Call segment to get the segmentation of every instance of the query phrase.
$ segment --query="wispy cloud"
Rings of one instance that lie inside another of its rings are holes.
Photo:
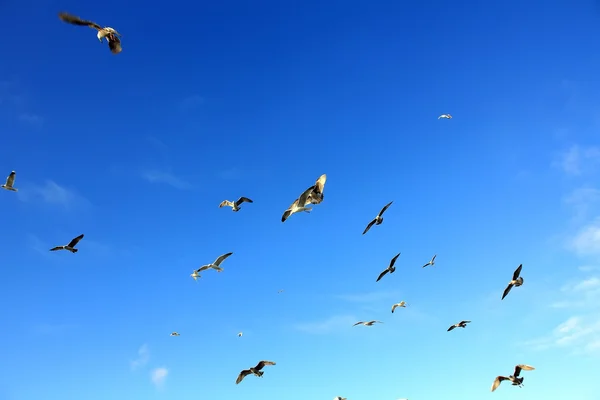
[[[18,120],[26,124],[38,127],[42,125],[44,121],[44,118],[31,110],[31,101],[23,86],[16,80],[4,80],[0,82],[0,104],[3,108],[11,110],[9,114],[16,115]]]
[[[358,293],[354,294],[350,294],[334,295],[335,298],[346,301],[350,302],[363,303],[371,303],[384,301],[388,301],[396,299],[399,295],[399,291],[374,291],[372,292]]]
[[[579,175],[592,169],[597,166],[600,161],[600,148],[592,146],[588,147],[582,147],[578,145],[573,145],[560,155],[558,160],[554,164],[562,169],[567,175]]]
[[[318,321],[299,323],[294,325],[294,329],[311,334],[325,334],[349,327],[359,320],[353,315],[335,315],[328,318]]]
[[[595,220],[579,229],[572,239],[568,242],[568,247],[578,255],[582,256],[589,255],[600,255],[600,218],[596,218]]]
[[[584,186],[574,190],[568,195],[563,198],[564,203],[572,208],[575,222],[581,222],[589,218],[590,214],[595,210],[595,205],[600,201],[600,190],[588,186]]]
[[[144,344],[139,348],[138,352],[138,356],[134,361],[133,359],[130,363],[132,370],[134,370],[138,368],[147,364],[150,358],[150,354],[149,349],[147,344]]]
[[[175,188],[183,190],[191,188],[191,184],[184,180],[170,173],[162,171],[154,170],[142,172],[142,177],[149,182],[154,183],[162,183],[167,184]]]
[[[78,194],[75,190],[64,187],[51,180],[47,180],[44,185],[34,184],[26,184],[21,186],[17,194],[20,200],[26,202],[30,202],[41,201],[49,204],[61,206],[67,210],[70,210],[75,207],[87,207],[91,206],[89,200]]]
[[[163,367],[159,367],[152,370],[150,374],[151,374],[151,379],[154,385],[160,388],[161,387],[163,386],[167,377],[169,372],[167,368]]]

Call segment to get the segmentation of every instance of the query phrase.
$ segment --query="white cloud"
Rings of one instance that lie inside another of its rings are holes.
[[[600,190],[587,186],[576,189],[562,200],[573,209],[574,215],[574,220],[580,222],[586,220],[595,209],[593,206],[597,204],[600,199]]]
[[[178,189],[187,189],[192,188],[190,184],[182,179],[177,177],[172,174],[165,172],[153,170],[142,173],[142,177],[149,182],[154,183],[165,183],[170,185]]]
[[[138,358],[130,362],[131,368],[134,370],[138,368],[147,364],[150,358],[150,354],[149,349],[147,344],[144,344],[139,348],[138,353]]]
[[[566,174],[573,175],[580,175],[584,172],[594,167],[600,160],[600,148],[591,146],[583,148],[578,145],[573,145],[565,152],[560,156],[560,160],[556,163]]]
[[[167,377],[169,372],[167,368],[163,367],[159,367],[161,368],[156,368],[151,371],[151,379],[154,384],[158,387],[162,387]]]
[[[49,204],[61,206],[68,210],[76,206],[88,206],[92,204],[89,201],[80,195],[75,191],[59,185],[51,180],[47,180],[44,185],[30,184],[19,188],[19,192],[17,194],[20,200],[25,202],[36,201],[42,201]]]
[[[587,225],[582,227],[570,241],[569,246],[577,255],[596,255],[600,254],[600,219],[597,219]]]
[[[294,328],[300,331],[311,334],[324,334],[350,327],[359,320],[351,315],[335,315],[320,321],[301,323],[295,324]]]

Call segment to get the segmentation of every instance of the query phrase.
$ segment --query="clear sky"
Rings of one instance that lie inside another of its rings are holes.
[[[16,169],[18,193],[0,190],[2,252],[0,290],[0,400],[258,399],[315,400],[344,396],[349,400],[518,399],[599,399],[595,377],[600,355],[600,102],[600,8],[591,1],[299,1],[123,2],[107,4],[77,1],[0,0],[0,22],[5,33],[0,44],[0,176]],[[121,31],[123,52],[113,56],[91,29],[61,23],[56,14],[63,10]],[[281,224],[281,215],[289,204],[326,172],[325,200],[309,214],[296,214]],[[498,374],[510,374],[517,363],[533,364],[522,389],[505,384],[490,394],[491,383]],[[251,376],[235,386],[237,373],[263,359],[275,361],[261,379]],[[222,274],[209,269],[196,284],[189,273],[229,251]],[[515,268],[522,263],[524,284],[499,300]],[[84,232],[78,253],[47,251]],[[236,213],[217,204],[241,196],[255,200]],[[393,200],[383,223],[360,235],[382,206]],[[397,271],[374,281],[398,251]],[[445,330],[462,319],[473,321],[466,329]],[[351,325],[370,318],[385,322],[371,327]],[[391,305],[403,299],[410,305],[391,314]],[[436,253],[435,267],[420,268]],[[436,119],[447,112],[453,119]]]

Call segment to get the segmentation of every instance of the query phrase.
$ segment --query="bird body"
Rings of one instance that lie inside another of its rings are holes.
[[[193,271],[193,272],[190,276],[196,280],[201,276],[199,273],[205,270],[210,269],[214,269],[218,272],[222,272],[224,268],[220,267],[220,266],[223,261],[233,254],[232,252],[221,255],[217,258],[213,263],[204,265],[197,269]]]
[[[238,335],[238,337],[242,337],[243,336],[243,332],[239,332]]]
[[[491,388],[492,392],[496,390],[501,383],[503,381],[507,380],[511,381],[512,385],[522,387],[523,385],[524,377],[519,377],[521,370],[530,371],[536,369],[531,366],[523,364],[518,364],[515,368],[514,374],[507,377],[505,376],[497,376],[494,381]]]
[[[363,232],[363,235],[367,233],[371,228],[374,225],[379,225],[383,223],[383,215],[385,211],[390,207],[393,202],[394,201],[390,202],[382,208],[378,215],[369,223]]]
[[[383,322],[375,320],[370,320],[372,321],[360,321],[354,324],[353,326],[359,325],[361,324],[365,326],[371,326],[375,324],[376,323],[383,323]]]
[[[173,332],[169,335],[172,336],[179,336],[181,335],[177,332]]]
[[[101,43],[105,37],[108,42],[110,51],[114,54],[119,54],[122,50],[120,38],[121,34],[111,27],[103,27],[92,21],[81,19],[80,17],[64,12],[57,14],[62,21],[74,25],[83,26],[87,26],[98,31],[96,36]]]
[[[7,178],[5,184],[2,184],[0,187],[6,190],[16,192],[18,191],[18,189],[13,187],[16,175],[16,171],[11,171],[11,172]]]
[[[404,301],[400,301],[402,302],[397,303],[392,306],[391,312],[394,313],[395,309],[399,307],[405,308],[407,305],[408,304]]]
[[[438,119],[444,118],[445,119],[452,119],[452,116],[449,114],[443,114],[439,116]]]
[[[451,326],[446,330],[449,331],[450,331],[454,329],[459,327],[462,328],[466,328],[467,324],[471,322],[472,321],[468,321],[464,320]]]
[[[397,259],[401,253],[399,253],[391,259],[389,266],[385,270],[381,272],[376,281],[377,282],[384,276],[389,272],[390,274],[394,272],[395,272],[396,269],[394,265]]]
[[[511,290],[513,286],[518,287],[522,285],[524,281],[522,277],[520,277],[520,273],[522,269],[522,265],[521,263],[515,271],[514,271],[512,279],[508,284],[508,285],[504,291],[501,300],[503,300],[508,294]]]
[[[57,246],[50,249],[50,251],[66,250],[71,252],[74,253],[78,252],[78,249],[74,247],[78,244],[78,242],[84,237],[84,233],[75,238],[70,241],[68,245]]]
[[[238,200],[234,202],[227,200],[222,201],[219,205],[219,208],[226,206],[232,207],[232,211],[234,212],[238,212],[239,211],[241,207],[239,206],[244,202],[252,203],[254,202],[250,199],[242,196]]]
[[[263,360],[258,363],[255,367],[251,367],[248,369],[242,370],[238,376],[236,380],[236,384],[238,384],[248,375],[253,374],[258,377],[262,377],[264,373],[264,372],[260,370],[265,366],[272,365],[276,365],[276,363],[271,361],[265,361]]]

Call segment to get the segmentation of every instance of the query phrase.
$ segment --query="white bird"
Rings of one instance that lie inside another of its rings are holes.
[[[434,255],[432,259],[427,263],[425,265],[424,264],[422,268],[424,268],[428,266],[434,266],[435,264],[435,259],[437,256],[438,255]]]
[[[177,332],[173,332],[169,335],[172,336],[179,336],[181,335]]]
[[[102,27],[96,23],[91,21],[81,19],[81,18],[70,14],[65,12],[59,13],[59,18],[63,21],[70,24],[81,26],[87,26],[98,31],[96,36],[101,43],[103,38],[107,39],[110,49],[113,54],[117,54],[122,51],[119,36],[123,36],[113,28],[109,27]]]
[[[438,119],[444,118],[447,119],[452,119],[452,116],[449,114],[443,114],[439,116]]]
[[[239,332],[238,335],[238,337],[242,337],[243,336],[243,332]]]
[[[237,212],[240,210],[240,205],[244,202],[252,203],[254,202],[250,199],[246,197],[241,197],[236,201],[234,202],[227,200],[222,201],[219,205],[219,208],[226,206],[232,207],[232,211]]]
[[[213,263],[201,266],[201,267],[193,271],[193,272],[190,276],[194,278],[194,280],[197,280],[197,278],[201,277],[199,273],[205,270],[210,269],[214,269],[218,272],[222,272],[224,268],[220,267],[220,266],[223,261],[233,254],[232,252],[221,255],[217,258]]]
[[[361,324],[365,326],[371,326],[375,324],[376,323],[383,323],[383,322],[375,320],[371,320],[373,321],[360,321],[354,324],[353,326],[355,326]]]
[[[16,176],[16,172],[14,171],[12,171],[9,175],[6,180],[6,183],[0,186],[1,188],[11,191],[16,192],[19,190],[18,189],[13,187],[15,178]]]
[[[392,306],[391,312],[394,313],[395,309],[399,307],[405,308],[407,305],[408,304],[404,301],[400,301],[402,302],[397,303]]]
[[[299,198],[296,199],[285,211],[282,216],[281,221],[284,222],[292,215],[296,213],[304,211],[308,213],[312,211],[312,208],[304,207],[307,203],[309,195],[313,192],[314,186],[311,186],[302,193]]]
[[[78,242],[84,237],[84,233],[75,238],[70,241],[67,245],[57,246],[50,249],[50,251],[67,250],[73,253],[79,252],[78,251],[78,249],[74,247],[78,244]]]
[[[511,290],[513,286],[517,287],[521,286],[524,282],[522,277],[520,277],[520,273],[522,269],[522,264],[520,264],[518,268],[514,271],[512,279],[508,284],[508,285],[503,293],[501,300],[503,300]]]
[[[367,233],[373,225],[380,225],[383,221],[383,215],[384,213],[389,207],[393,202],[393,201],[383,207],[379,213],[367,226],[363,233],[363,235]]]

